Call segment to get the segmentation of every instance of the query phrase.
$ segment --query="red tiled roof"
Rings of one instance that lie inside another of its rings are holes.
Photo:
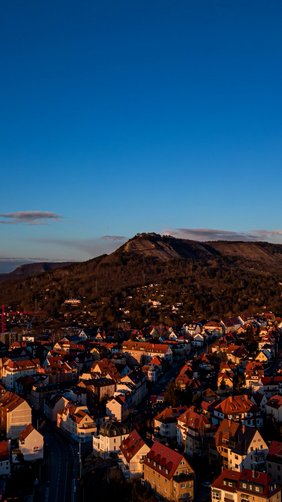
[[[268,400],[267,405],[273,408],[278,409],[282,406],[282,396],[280,395],[274,395]]]
[[[215,409],[220,411],[224,414],[232,415],[233,414],[244,413],[248,412],[252,410],[257,412],[257,407],[246,395],[242,394],[237,396],[229,396],[217,405]]]
[[[157,420],[161,422],[176,422],[178,417],[182,416],[186,411],[187,410],[187,406],[172,407],[170,406],[161,411],[155,418],[155,420]]]
[[[241,472],[237,471],[227,470],[229,469],[223,469],[223,470],[219,477],[212,483],[212,487],[214,488],[223,489],[230,492],[236,492],[236,488],[233,488],[229,486],[228,487],[223,484],[224,480],[234,481],[239,482],[241,474]]]
[[[160,360],[159,356],[155,356],[151,359],[150,364],[152,365],[156,365],[158,366],[162,364],[161,360]]]
[[[253,493],[257,496],[259,495],[248,488],[243,488],[242,483],[248,483],[254,486],[260,486],[262,490],[260,493],[265,497],[268,497],[280,491],[280,487],[276,487],[275,483],[273,482],[271,478],[267,473],[245,469],[241,472],[224,469],[218,478],[213,482],[212,487],[223,490],[226,492],[230,492],[234,493],[239,489],[241,492],[250,494]],[[233,486],[229,486],[229,484],[224,482],[228,481],[232,482]]]
[[[0,398],[0,405],[2,410],[5,410],[5,412],[10,412],[17,408],[20,405],[26,401],[19,396],[11,392],[5,392]]]
[[[31,425],[33,424],[29,424],[21,433],[19,437],[19,440],[22,441],[26,439],[31,433],[34,429],[35,430],[33,426]]]
[[[120,374],[117,369],[114,363],[109,359],[104,358],[102,359],[94,362],[91,368],[91,373],[93,373],[99,369],[102,375],[106,376],[108,374],[110,375],[112,379],[117,380],[121,379],[120,378]]]
[[[144,460],[144,464],[157,471],[161,475],[168,479],[172,478],[180,463],[184,457],[179,453],[156,441],[147,455]]]
[[[130,341],[123,342],[122,346],[122,350],[124,351],[129,350],[133,350],[145,352],[161,353],[165,354],[169,348],[169,344],[162,344],[143,342],[137,342],[129,340]]]
[[[127,438],[123,440],[121,444],[120,449],[124,456],[127,462],[131,462],[130,461],[142,447],[146,444],[136,430],[133,430],[128,436]]]
[[[274,461],[276,461],[275,460],[280,462],[282,457],[282,442],[278,441],[272,441],[270,447],[269,446],[269,451],[267,456],[267,460]]]
[[[180,415],[178,419],[178,423],[180,422],[182,423],[189,428],[198,431],[203,430],[209,425],[209,421],[207,417],[204,415],[196,412],[194,406],[192,406],[181,415]]]
[[[262,384],[265,385],[270,385],[270,384],[274,385],[280,383],[282,383],[282,376],[281,376],[275,375],[277,376],[265,376],[261,378]]]
[[[21,371],[30,369],[34,369],[40,366],[40,364],[39,359],[35,359],[31,360],[30,359],[22,360],[12,360],[10,359],[5,365],[7,369],[8,368],[12,370]]]

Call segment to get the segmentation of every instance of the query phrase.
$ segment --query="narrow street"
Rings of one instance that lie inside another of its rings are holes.
[[[43,488],[42,499],[46,502],[77,502],[77,479],[79,475],[79,466],[78,447],[72,444],[57,432],[49,431],[45,434],[46,440],[46,469],[47,469],[45,486]]]

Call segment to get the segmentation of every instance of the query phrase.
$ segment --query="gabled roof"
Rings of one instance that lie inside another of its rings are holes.
[[[8,359],[5,363],[5,367],[10,369],[11,370],[20,371],[24,371],[37,368],[41,365],[39,359],[33,359],[16,360]]]
[[[282,442],[280,441],[272,441],[270,447],[269,446],[269,451],[267,456],[267,460],[270,461],[275,461],[280,463],[282,459]]]
[[[147,446],[146,444],[136,430],[133,430],[128,436],[127,438],[123,440],[121,444],[120,449],[124,456],[127,462],[130,462],[131,460],[142,447],[146,445]]]
[[[175,473],[180,463],[185,458],[181,454],[156,441],[147,455],[144,460],[144,464],[158,472],[162,476],[168,479],[171,479]],[[193,473],[192,469],[187,462],[190,472]]]
[[[110,377],[116,381],[120,379],[120,374],[117,369],[114,363],[109,359],[104,358],[102,359],[94,362],[91,368],[91,373],[99,372],[104,376],[110,375]]]
[[[219,426],[215,435],[215,440],[216,446],[219,446],[224,443],[227,443],[231,437],[235,435],[239,427],[239,423],[231,420],[225,419],[223,419]]]
[[[11,392],[6,392],[0,396],[0,407],[6,411],[6,412],[10,412],[14,410],[19,406],[24,403],[26,403],[26,401],[16,394],[15,394]]]
[[[22,441],[23,441],[35,430],[37,430],[31,425],[33,424],[29,424],[21,433],[19,436],[19,440]]]
[[[167,344],[142,342],[137,342],[129,340],[122,343],[122,350],[124,351],[129,350],[146,352],[151,353],[159,353],[166,354],[166,353],[170,348],[171,347]]]
[[[223,490],[226,492],[230,492],[235,493],[239,488],[240,492],[259,495],[249,488],[252,486],[257,486],[261,488],[260,494],[264,496],[263,500],[271,495],[280,491],[280,487],[275,484],[267,473],[245,469],[241,472],[224,469],[218,478],[213,482],[212,487]],[[246,484],[246,488],[243,487],[243,483]],[[228,482],[228,481],[230,481],[231,487]]]
[[[150,363],[151,365],[155,365],[159,366],[162,365],[161,358],[160,360],[159,356],[155,356],[151,359]]]
[[[216,442],[216,446],[224,445],[228,445],[234,452],[241,454],[246,454],[251,443],[256,433],[258,432],[257,429],[251,427],[247,427],[241,424],[231,420],[224,419],[218,428],[215,438]]]
[[[210,424],[208,419],[207,416],[196,412],[195,406],[191,406],[190,408],[186,410],[183,414],[180,415],[178,419],[178,423],[182,423],[183,424],[187,427],[196,431],[202,431],[207,428]]]
[[[229,396],[221,402],[216,406],[215,405],[215,410],[219,411],[226,415],[227,414],[229,415],[241,413],[246,413],[252,411],[258,411],[257,406],[244,394],[236,396]]]
[[[187,406],[183,406],[175,407],[169,406],[163,410],[155,417],[154,418],[160,422],[165,423],[172,423],[177,421],[178,417],[179,417],[187,410]]]
[[[271,397],[266,404],[271,407],[277,409],[279,409],[282,405],[282,396],[280,395],[275,395]]]

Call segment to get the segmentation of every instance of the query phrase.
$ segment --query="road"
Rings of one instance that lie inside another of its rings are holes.
[[[46,482],[43,488],[42,500],[45,502],[77,502],[77,480],[79,476],[79,464],[78,447],[70,442],[59,433],[51,430],[45,431],[47,469]]]
[[[165,391],[170,381],[175,379],[187,358],[182,358],[172,364],[174,365],[166,371],[152,387],[150,391],[150,394],[156,395],[160,394]]]

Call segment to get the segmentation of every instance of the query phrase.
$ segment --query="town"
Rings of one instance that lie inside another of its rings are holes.
[[[120,326],[74,325],[68,313],[62,326],[54,328],[38,321],[35,326],[19,313],[2,310],[2,333],[0,337],[0,419],[1,431],[0,454],[0,500],[69,501],[92,500],[95,492],[95,500],[154,501],[280,501],[282,480],[282,443],[281,436],[282,414],[282,319],[279,314],[263,309],[257,312],[247,312],[221,319],[185,321],[185,315],[180,302],[172,310],[181,313],[176,324],[161,322],[144,323],[143,328],[124,321]],[[81,301],[67,298],[71,313]],[[161,303],[152,299],[153,308],[158,309]]]

